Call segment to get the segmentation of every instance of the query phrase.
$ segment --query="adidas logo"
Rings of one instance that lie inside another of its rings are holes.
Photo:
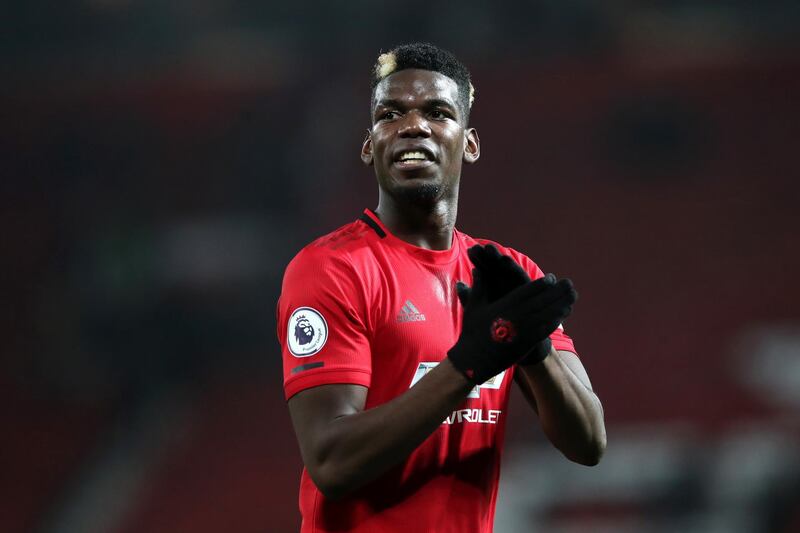
[[[401,310],[397,316],[397,322],[403,322],[424,321],[426,320],[425,315],[419,312],[419,311],[410,300],[406,300],[406,301]]]

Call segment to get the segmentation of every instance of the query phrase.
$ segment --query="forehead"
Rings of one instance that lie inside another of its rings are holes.
[[[377,104],[382,100],[398,100],[412,102],[417,100],[438,99],[449,101],[455,106],[458,100],[458,85],[454,80],[440,73],[421,69],[407,69],[392,74],[383,79],[377,86],[375,92],[375,100]]]

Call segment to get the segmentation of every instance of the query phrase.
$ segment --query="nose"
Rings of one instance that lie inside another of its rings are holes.
[[[420,113],[416,111],[409,111],[403,118],[403,122],[401,126],[398,130],[398,135],[401,137],[428,137],[432,134],[428,123],[425,117]]]

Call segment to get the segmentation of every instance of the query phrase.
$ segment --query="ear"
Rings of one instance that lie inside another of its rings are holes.
[[[369,130],[367,130],[367,135],[362,145],[361,154],[361,159],[365,165],[372,166],[373,162],[372,148],[372,144],[371,135]]]
[[[465,142],[463,158],[463,162],[470,164],[474,163],[480,158],[480,142],[476,128],[470,128],[465,131]]]

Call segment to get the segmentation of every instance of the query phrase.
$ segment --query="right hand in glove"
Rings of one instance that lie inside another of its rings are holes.
[[[479,385],[512,365],[528,353],[557,327],[576,299],[576,292],[568,280],[555,281],[551,276],[524,283],[492,303],[489,298],[488,288],[480,269],[473,269],[473,284],[472,288],[461,282],[455,284],[459,299],[464,307],[464,312],[461,335],[454,346],[448,351],[448,357],[454,366],[474,384]]]

